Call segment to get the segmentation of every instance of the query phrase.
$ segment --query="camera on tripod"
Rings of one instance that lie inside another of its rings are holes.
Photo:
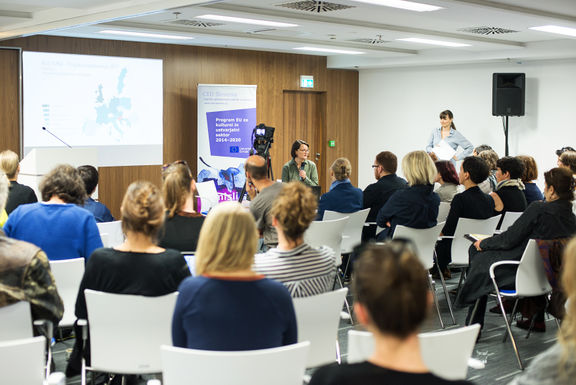
[[[267,126],[263,123],[261,123],[254,128],[252,134],[252,138],[254,154],[259,155],[265,158],[269,157],[269,150],[271,145],[274,141],[273,137],[274,135],[275,128]]]

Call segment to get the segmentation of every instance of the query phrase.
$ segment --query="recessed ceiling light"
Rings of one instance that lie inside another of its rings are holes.
[[[156,38],[163,39],[186,40],[190,40],[195,38],[193,37],[175,35],[159,34],[153,33],[135,32],[131,31],[113,30],[103,30],[98,33],[131,36],[139,37]]]
[[[234,17],[218,15],[212,15],[209,14],[197,16],[194,18],[210,20],[226,21],[230,22],[248,24],[268,26],[279,27],[295,27],[299,25],[295,24],[270,21],[266,20],[254,19]]]
[[[353,51],[337,49],[320,48],[312,47],[298,47],[293,49],[298,50],[307,51],[318,52],[327,53],[346,54],[353,55],[364,54],[364,52],[357,51]]]
[[[444,8],[437,6],[409,1],[399,0],[353,0],[353,1],[371,4],[403,9],[408,10],[420,12],[435,11]]]
[[[399,39],[395,40],[426,44],[442,46],[451,47],[463,47],[472,46],[469,44],[467,44],[451,42],[435,40],[418,38],[403,38]]]
[[[529,29],[541,31],[546,32],[559,34],[576,37],[576,29],[574,28],[564,27],[552,25],[544,25],[546,26],[530,27]]]

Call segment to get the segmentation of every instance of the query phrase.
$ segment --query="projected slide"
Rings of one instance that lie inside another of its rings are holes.
[[[62,142],[42,128],[44,127],[71,147],[97,147],[100,166],[114,166],[162,163],[163,121],[162,60],[30,52],[23,52],[24,133],[23,137],[25,154],[33,148],[65,146]]]

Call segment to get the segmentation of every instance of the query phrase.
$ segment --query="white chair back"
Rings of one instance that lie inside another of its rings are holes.
[[[301,385],[305,370],[309,341],[276,348],[247,351],[207,351],[181,348],[170,346],[161,346],[163,385],[188,385],[192,384],[207,385]]]
[[[107,236],[101,237],[104,247],[113,247],[119,245],[123,243],[125,238],[121,227],[121,222],[119,219],[118,221],[106,222],[97,223],[98,228],[100,234],[105,234]]]
[[[541,257],[538,246],[535,240],[531,238],[527,245],[522,256],[516,275],[516,292],[518,296],[523,297],[539,296],[551,292],[552,288],[548,280]]]
[[[2,342],[0,342],[0,379],[3,384],[18,385],[42,385],[44,381],[45,372],[44,368],[45,364],[45,349],[46,341],[44,337],[39,336]]]
[[[360,244],[362,241],[362,231],[370,210],[370,208],[351,213],[341,213],[328,210],[324,211],[324,216],[323,221],[328,221],[348,217],[348,221],[342,233],[342,254],[347,254],[352,252],[355,246]]]
[[[501,216],[500,214],[493,217],[485,219],[479,219],[459,218],[454,235],[451,248],[452,264],[467,266],[469,263],[469,255],[468,250],[472,243],[467,239],[463,235],[472,233],[477,234],[493,235]]]
[[[136,374],[157,373],[161,372],[160,345],[172,344],[171,333],[171,325],[174,308],[178,293],[174,293],[157,297],[147,297],[135,295],[124,295],[107,293],[86,289],[85,294],[87,306],[91,348],[91,369],[97,371],[128,374]]]
[[[313,221],[304,234],[304,241],[308,244],[313,247],[328,246],[334,251],[336,266],[340,266],[342,264],[341,251],[343,232],[349,218],[348,216],[336,220],[318,221]]]
[[[340,315],[348,289],[344,288],[314,296],[299,298],[293,298],[294,305],[297,321],[299,342],[306,341],[310,341],[311,345],[307,363],[307,367],[314,367],[336,361],[336,344],[338,336],[338,328],[340,319]]]
[[[428,271],[434,265],[434,251],[437,240],[444,225],[444,221],[433,227],[426,229],[416,229],[401,225],[397,225],[392,239],[401,238],[412,240],[416,248],[416,252],[420,261]]]
[[[83,257],[73,259],[50,261],[50,267],[53,274],[58,292],[64,303],[64,314],[62,319],[59,323],[59,326],[72,326],[76,320],[75,311],[75,307],[76,299],[84,271],[85,262]]]
[[[29,302],[22,301],[0,308],[0,341],[6,341],[30,338],[33,336],[31,311]]]
[[[445,379],[454,380],[465,379],[467,374],[468,362],[472,354],[481,325],[475,324],[470,326],[438,332],[422,333],[418,334],[422,355],[424,362],[431,372]],[[375,345],[372,333],[364,331],[349,330],[348,335],[348,350],[347,363],[355,363],[365,361],[373,354]]]
[[[445,222],[449,213],[450,208],[451,204],[450,202],[440,202],[438,213],[437,220],[438,223],[443,222]]]
[[[514,212],[508,211],[503,214],[502,224],[501,224],[500,228],[500,232],[503,232],[507,230],[510,226],[514,224],[514,222],[524,213],[520,212]]]

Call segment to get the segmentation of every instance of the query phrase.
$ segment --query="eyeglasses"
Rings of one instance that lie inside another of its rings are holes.
[[[379,165],[373,165],[370,167],[375,168],[377,168],[381,166]]]
[[[189,167],[186,161],[184,160],[178,160],[171,163],[167,163],[162,166],[162,172],[166,171],[170,166],[175,165],[183,165],[189,168]]]
[[[305,152],[309,153],[311,151],[308,149],[299,149],[299,151]]]

